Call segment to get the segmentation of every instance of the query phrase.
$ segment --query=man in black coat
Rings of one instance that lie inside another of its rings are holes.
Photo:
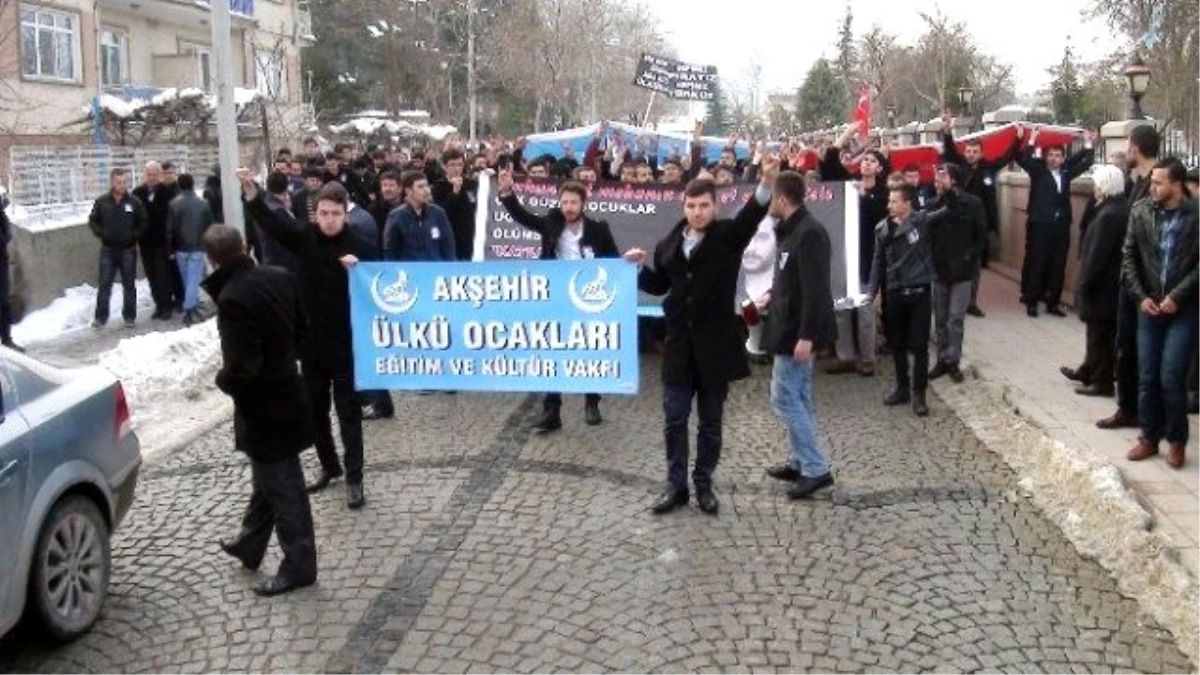
[[[13,341],[11,330],[13,322],[13,312],[10,295],[11,289],[10,266],[8,247],[13,238],[12,224],[6,213],[8,198],[6,194],[0,193],[0,344],[19,352],[26,351]]]
[[[663,302],[666,330],[662,369],[666,444],[669,486],[651,508],[657,514],[667,513],[688,504],[687,467],[689,450],[688,423],[694,397],[698,412],[697,455],[693,478],[700,510],[715,515],[719,506],[711,481],[721,453],[723,408],[729,383],[750,376],[740,318],[729,309],[734,305],[743,252],[767,213],[770,191],[779,172],[779,159],[764,159],[760,187],[734,220],[716,219],[716,186],[710,179],[694,179],[684,190],[684,218],[656,245],[651,266],[644,266],[639,273],[639,289],[652,295],[667,295]],[[626,259],[643,266],[649,257],[645,251],[634,248],[624,254]]]
[[[1066,265],[1071,236],[1072,211],[1071,198],[1071,182],[1089,169],[1095,159],[1090,138],[1086,147],[1067,160],[1064,147],[1052,147],[1046,150],[1045,159],[1035,158],[1033,154],[1040,129],[1035,129],[1030,139],[1028,147],[1016,160],[1029,176],[1029,194],[1027,212],[1026,248],[1021,277],[1021,302],[1027,306],[1027,314],[1031,317],[1038,316],[1037,303],[1045,302],[1047,314],[1062,317],[1066,315],[1060,308]]]
[[[788,429],[791,446],[788,463],[767,470],[770,477],[795,483],[788,493],[792,499],[804,498],[834,483],[827,460],[818,447],[812,391],[813,362],[818,348],[834,343],[838,337],[830,281],[831,244],[824,226],[809,214],[804,204],[806,188],[803,177],[794,171],[780,173],[774,184],[770,215],[778,220],[775,230],[777,239],[775,274],[769,296],[758,304],[767,311],[761,345],[764,350],[775,355],[771,383],[771,399],[776,412]]]
[[[175,306],[173,278],[170,269],[170,252],[168,248],[169,203],[178,195],[178,187],[163,182],[162,167],[156,162],[150,161],[144,166],[145,182],[133,190],[133,194],[145,207],[148,218],[148,228],[138,241],[144,271],[156,308],[151,318],[168,321],[172,316]]]
[[[465,161],[463,153],[459,149],[451,148],[443,153],[442,162],[445,174],[430,186],[434,203],[443,208],[451,225],[454,237],[457,261],[469,261],[473,258],[475,237],[476,199],[478,185],[477,181],[464,175]]]
[[[961,186],[962,191],[982,201],[988,232],[999,232],[999,222],[996,195],[996,180],[999,173],[1012,163],[1020,149],[1022,134],[1018,133],[1011,146],[1005,154],[994,160],[983,160],[981,142],[977,137],[967,140],[961,153],[953,137],[953,120],[946,118],[944,128],[944,161],[958,165],[963,171]],[[982,266],[987,265],[990,242],[985,238],[986,245],[973,281],[968,314],[982,318],[985,314],[978,305],[978,291]]]
[[[930,218],[930,244],[935,274],[933,285],[933,307],[938,361],[927,377],[932,380],[948,374],[954,382],[961,383],[964,378],[959,366],[962,350],[965,317],[970,306],[973,283],[977,277],[981,259],[987,248],[988,233],[983,204],[980,200],[962,189],[963,171],[957,164],[946,163],[939,167],[935,180],[940,199],[930,208],[941,216]]]
[[[123,289],[123,304],[122,313],[126,328],[133,328],[136,317],[136,291],[135,287],[137,243],[149,226],[147,212],[141,201],[128,190],[129,172],[122,168],[115,168],[110,173],[110,190],[96,200],[88,219],[89,228],[101,244],[99,266],[98,292],[92,328],[101,329],[109,319],[111,290],[116,274],[120,273]]]
[[[375,260],[373,247],[346,226],[349,195],[339,183],[325,185],[316,196],[316,225],[295,230],[289,227],[265,203],[248,170],[239,168],[238,175],[248,209],[253,219],[263,230],[295,255],[303,299],[313,328],[311,336],[302,346],[300,356],[302,372],[316,419],[316,448],[323,468],[322,477],[309,488],[313,492],[322,490],[344,473],[334,443],[329,414],[331,399],[337,415],[343,444],[348,507],[355,510],[364,506],[362,412],[354,383],[348,269],[361,260]]]
[[[513,179],[511,171],[502,171],[498,176],[498,195],[503,206],[517,223],[541,235],[541,260],[575,260],[595,258],[617,258],[622,257],[606,221],[594,221],[583,215],[587,197],[587,189],[583,184],[571,181],[562,184],[559,189],[559,206],[550,210],[547,216],[539,217],[527,211],[512,191]],[[543,414],[533,427],[544,434],[562,428],[560,412],[563,397],[558,393],[547,393],[543,402]],[[600,394],[586,394],[585,399],[585,423],[590,426],[600,425],[602,419],[599,409]]]
[[[1124,193],[1124,177],[1117,167],[1107,165],[1098,168],[1092,176],[1097,204],[1096,215],[1084,235],[1081,244],[1081,261],[1075,289],[1076,305],[1080,318],[1086,323],[1086,349],[1084,361],[1077,370],[1063,369],[1063,374],[1082,381],[1076,392],[1088,396],[1111,396],[1115,393],[1114,378],[1117,307],[1120,291],[1122,252],[1129,215]]]
[[[202,284],[216,302],[223,361],[215,385],[234,400],[235,445],[251,459],[253,491],[237,537],[219,546],[249,569],[259,568],[274,530],[284,557],[275,576],[253,588],[260,595],[273,596],[316,583],[317,567],[314,526],[298,453],[313,444],[312,414],[296,364],[296,351],[308,326],[294,275],[275,267],[258,267],[246,251],[241,233],[223,224],[208,229],[203,241],[206,254],[216,269]]]

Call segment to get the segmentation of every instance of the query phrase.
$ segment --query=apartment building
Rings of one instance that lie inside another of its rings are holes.
[[[0,0],[0,146],[80,143],[90,137],[86,125],[74,125],[101,92],[126,99],[147,99],[165,88],[214,90],[209,0]],[[302,0],[220,0],[231,3],[234,86],[259,91],[274,111],[298,126],[307,111],[303,99],[300,48],[312,41],[310,16]]]

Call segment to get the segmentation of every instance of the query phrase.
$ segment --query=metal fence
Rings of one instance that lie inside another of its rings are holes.
[[[1190,167],[1200,166],[1200,119],[1193,110],[1191,113],[1168,124],[1160,130],[1162,146],[1160,150],[1160,156],[1165,157],[1173,156],[1177,157]]]
[[[10,148],[8,190],[11,201],[21,207],[29,219],[34,221],[60,218],[76,213],[109,189],[109,172],[116,167],[131,170],[131,186],[141,182],[145,163],[151,161],[175,163],[177,173],[191,173],[201,186],[219,160],[217,146],[170,145],[139,147],[112,146],[16,147]]]

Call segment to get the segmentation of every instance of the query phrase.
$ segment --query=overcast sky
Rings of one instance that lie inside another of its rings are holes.
[[[718,66],[718,73],[728,81],[745,81],[747,65],[756,58],[762,67],[762,81],[765,92],[797,89],[812,62],[819,57],[835,58],[837,36],[845,6],[844,0],[729,0],[718,5],[687,0],[647,0],[647,4],[661,17],[661,25],[683,60]],[[964,22],[981,50],[1014,65],[1018,94],[1029,94],[1048,85],[1047,69],[1060,62],[1067,37],[1079,58],[1089,61],[1106,55],[1120,46],[1102,21],[1083,22],[1080,12],[1089,0],[1003,0],[996,2],[913,0],[853,0],[854,30],[857,36],[869,30],[872,24],[879,24],[887,31],[899,35],[902,43],[913,44],[925,30],[918,12],[934,13],[939,6],[945,15]]]

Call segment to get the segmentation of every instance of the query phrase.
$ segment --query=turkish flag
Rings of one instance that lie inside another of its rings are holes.
[[[863,85],[860,90],[852,121],[859,123],[859,138],[861,143],[866,144],[869,135],[870,125],[870,87],[867,85]]]
[[[914,167],[919,169],[923,181],[932,180],[937,163],[941,161],[942,143],[892,147],[889,158],[894,172]],[[961,154],[968,140],[979,140],[982,158],[988,162],[1004,157],[1016,139],[1016,127],[1014,123],[993,129],[974,133],[954,139]],[[1084,132],[1081,128],[1039,124],[1025,126],[1021,142],[1027,143],[1034,127],[1041,128],[1035,145],[1045,151],[1048,147],[1061,146],[1069,147]]]

